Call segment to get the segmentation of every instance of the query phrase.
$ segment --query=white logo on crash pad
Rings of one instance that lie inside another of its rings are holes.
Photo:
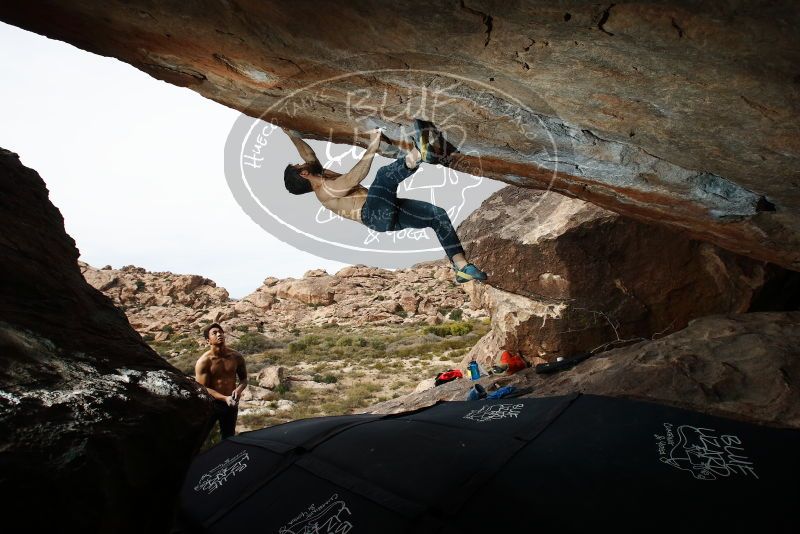
[[[675,468],[690,472],[697,480],[710,480],[737,475],[759,478],[755,471],[753,463],[745,453],[742,441],[739,437],[731,434],[720,434],[713,429],[682,425],[676,427],[669,423],[664,423],[664,435],[656,434],[655,436],[660,461]]]
[[[231,477],[244,470],[248,466],[249,456],[247,451],[242,451],[231,458],[226,459],[223,463],[215,467],[203,475],[194,489],[197,492],[203,491],[210,494],[223,485]]]
[[[329,499],[319,506],[313,504],[309,505],[307,510],[303,511],[278,530],[280,534],[317,534],[328,533],[345,534],[353,528],[353,524],[347,520],[351,513],[345,502],[335,493]]]
[[[481,422],[491,421],[508,418],[516,418],[520,413],[524,405],[522,404],[496,404],[484,406],[477,410],[472,410],[463,417],[466,419]]]

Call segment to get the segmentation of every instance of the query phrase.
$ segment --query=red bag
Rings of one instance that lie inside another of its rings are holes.
[[[435,387],[445,383],[458,379],[463,378],[463,373],[459,370],[449,370],[438,374],[435,379]]]
[[[500,358],[500,366],[507,366],[506,374],[510,375],[528,367],[527,361],[517,354],[513,354],[508,351],[504,351]]]

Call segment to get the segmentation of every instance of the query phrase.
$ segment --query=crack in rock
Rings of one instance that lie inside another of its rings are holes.
[[[488,46],[491,38],[491,34],[493,27],[493,17],[490,15],[466,6],[463,0],[460,0],[460,6],[462,10],[474,15],[481,17],[482,21],[486,28],[486,39],[484,45],[484,47]]]
[[[610,16],[610,10],[617,4],[612,4],[606,8],[602,13],[600,19],[598,23],[598,29],[610,36],[613,36],[614,34],[608,31],[603,26],[607,23]]]

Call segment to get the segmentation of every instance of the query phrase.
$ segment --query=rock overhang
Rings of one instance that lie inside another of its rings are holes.
[[[337,13],[322,16],[321,2],[243,2],[201,8],[174,1],[153,6],[145,2],[53,2],[6,4],[0,9],[1,19],[97,53],[116,57],[170,83],[186,86],[211,99],[254,116],[302,131],[307,137],[354,143],[353,131],[381,124],[394,139],[415,114],[437,119],[450,137],[459,138],[464,157],[453,166],[519,186],[548,189],[585,200],[639,220],[670,225],[735,252],[800,270],[800,195],[797,76],[794,69],[800,58],[800,39],[792,29],[800,19],[800,8],[794,2],[755,2],[743,7],[730,1],[701,5],[687,1],[599,6],[577,1],[568,4],[481,2],[405,3],[399,7],[366,1],[339,7]],[[292,94],[315,97],[311,105],[282,106]],[[383,153],[397,154],[390,145]]]

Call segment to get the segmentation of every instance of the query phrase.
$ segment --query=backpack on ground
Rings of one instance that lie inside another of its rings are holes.
[[[463,375],[461,371],[456,369],[452,369],[440,373],[436,376],[435,381],[435,387],[445,383],[458,379],[463,378]]]
[[[501,374],[510,375],[515,373],[530,366],[530,363],[525,360],[520,354],[512,353],[509,351],[503,351],[493,367],[494,374]]]

